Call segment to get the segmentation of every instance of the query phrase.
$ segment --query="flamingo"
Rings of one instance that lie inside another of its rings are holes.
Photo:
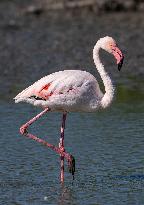
[[[115,40],[111,37],[107,36],[106,37],[100,38],[95,45],[93,51],[93,58],[94,62],[104,84],[105,89],[105,93],[103,94],[96,79],[93,75],[88,72],[80,70],[65,70],[53,73],[42,78],[21,92],[14,98],[16,103],[22,102],[26,102],[31,104],[35,106],[43,108],[43,111],[36,116],[20,127],[20,133],[25,136],[29,138],[37,141],[50,148],[60,155],[61,163],[60,181],[63,183],[64,181],[64,158],[68,161],[69,170],[72,175],[74,180],[75,166],[75,161],[74,157],[70,154],[66,152],[64,145],[64,136],[65,124],[67,113],[72,112],[94,112],[99,109],[103,109],[108,107],[111,103],[113,99],[114,95],[114,87],[112,83],[111,79],[106,71],[105,72],[104,66],[101,62],[99,57],[99,53],[100,49],[103,49],[109,53],[113,54],[117,61],[118,66],[118,70],[120,71],[123,63],[124,56],[121,51],[118,47]],[[51,111],[52,112],[56,111],[63,113],[61,128],[61,133],[60,140],[58,148],[42,139],[35,136],[28,132],[28,127],[46,113]]]

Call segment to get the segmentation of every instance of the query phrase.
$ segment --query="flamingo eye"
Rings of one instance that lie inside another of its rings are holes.
[[[114,44],[110,44],[111,49],[112,48],[116,46]]]
[[[114,46],[111,42],[109,45],[109,49],[113,51],[114,50]]]

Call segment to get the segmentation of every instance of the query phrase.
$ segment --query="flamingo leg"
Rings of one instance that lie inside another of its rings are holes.
[[[61,134],[60,138],[59,147],[62,153],[60,154],[61,164],[61,169],[60,178],[62,184],[64,181],[64,161],[65,155],[64,140],[64,135],[65,125],[67,113],[63,113],[61,128]],[[75,166],[75,159],[71,154],[70,156],[71,160],[68,160],[68,165],[69,171],[72,175],[73,176],[73,180],[74,180]]]
[[[62,121],[61,130],[61,134],[60,138],[59,147],[62,152],[62,154],[60,154],[61,163],[61,167],[60,180],[62,184],[64,181],[64,157],[63,152],[65,152],[64,143],[64,133],[65,125],[66,117],[67,113],[63,113]]]
[[[64,144],[64,130],[65,126],[66,114],[63,114],[63,119],[61,129],[61,135],[60,139],[59,148],[49,143],[42,139],[35,136],[27,131],[28,127],[45,114],[51,109],[47,108],[33,118],[26,123],[20,127],[20,133],[30,139],[32,139],[50,148],[60,155],[61,157],[61,182],[65,181],[64,180],[64,159],[65,157],[68,162],[68,165],[70,173],[72,174],[74,180],[75,165],[75,161],[74,157],[70,154],[66,152],[65,153]]]
[[[27,132],[27,128],[37,120],[43,115],[50,110],[48,109],[50,108],[46,108],[46,109],[37,115],[26,123],[20,127],[20,133],[23,135],[27,135],[28,131]]]

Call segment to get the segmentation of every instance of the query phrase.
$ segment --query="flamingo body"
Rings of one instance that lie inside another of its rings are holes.
[[[77,111],[90,112],[99,107],[99,103],[103,95],[100,89],[97,81],[93,75],[85,71],[79,70],[65,70],[63,71],[56,72],[54,73],[49,75],[42,78],[24,90],[15,97],[15,101],[18,102],[22,101],[27,102],[34,105],[34,106],[49,107],[51,111],[62,111],[73,112]]]

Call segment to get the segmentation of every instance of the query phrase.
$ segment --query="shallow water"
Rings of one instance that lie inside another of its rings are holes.
[[[19,134],[19,126],[35,115],[40,111],[26,104],[14,104],[7,102],[0,102],[1,127],[0,148],[1,153],[0,158],[0,197],[1,204],[10,204],[37,205],[41,204],[60,205],[68,204],[75,205],[90,205],[103,204],[107,205],[116,204],[128,204],[132,205],[139,204],[144,204],[144,129],[143,125],[144,113],[144,105],[142,102],[143,94],[134,95],[135,91],[131,92],[127,91],[128,99],[125,96],[123,91],[119,88],[119,96],[110,109],[101,112],[84,114],[73,113],[68,115],[65,137],[65,144],[66,150],[76,157],[76,169],[75,180],[73,181],[71,176],[68,172],[66,164],[65,169],[65,183],[62,187],[59,182],[59,156],[52,151],[41,145],[24,137]],[[61,115],[54,113],[49,113],[30,127],[31,132],[53,144],[58,144]]]

